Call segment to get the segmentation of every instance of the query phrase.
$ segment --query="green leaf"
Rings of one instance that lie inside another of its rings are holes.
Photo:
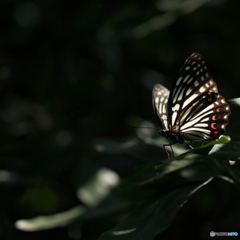
[[[207,152],[209,152],[211,147],[217,144],[224,144],[230,142],[230,137],[225,135],[221,135],[219,138],[219,139],[212,141],[208,141],[203,144],[202,145],[188,151],[182,154],[164,162],[156,165],[155,168],[156,170],[168,164],[173,161],[178,160],[185,158],[189,155],[195,153],[204,155],[208,155],[206,153],[206,149],[208,149]]]
[[[188,160],[176,161],[175,161],[165,166],[158,171],[157,172],[154,168],[154,166],[151,166],[146,169],[144,169],[133,175],[123,182],[120,186],[121,187],[136,187],[142,185],[151,183],[158,179],[163,177],[170,173],[172,173],[188,166],[193,164],[195,161],[191,159]]]
[[[95,207],[90,209],[82,205],[76,206],[66,211],[54,214],[38,216],[30,219],[21,219],[15,222],[15,227],[20,230],[25,231],[40,231],[60,227],[67,226],[89,220],[96,219],[101,217],[105,217],[109,215],[115,214],[120,211],[124,210],[132,205],[132,202],[126,199],[119,196],[114,192],[104,199],[99,205]]]
[[[106,232],[102,234],[98,240],[152,240],[158,234],[162,232],[167,229],[172,222],[179,210],[187,201],[190,196],[202,187],[209,183],[213,179],[211,178],[202,184],[196,184],[189,186],[185,186],[168,192],[159,196],[149,199],[141,204],[137,207],[133,211],[127,218],[113,229]]]

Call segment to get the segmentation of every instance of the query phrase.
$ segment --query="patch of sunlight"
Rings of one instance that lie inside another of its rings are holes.
[[[28,219],[21,219],[15,222],[15,227],[19,230],[32,232],[30,231],[36,231],[50,229],[55,227],[66,226],[69,222],[71,220],[81,215],[86,212],[86,208],[83,206],[77,206],[73,208],[64,212],[50,215],[46,216],[39,216],[34,218]]]
[[[195,175],[196,177],[197,171],[194,169],[182,169],[184,170],[180,171],[180,176],[187,179],[192,179]]]
[[[100,168],[92,178],[77,190],[77,194],[78,198],[88,206],[91,207],[95,206],[103,199],[107,196],[112,189],[113,188],[119,184],[120,180],[120,178],[117,173],[107,168]]]
[[[134,228],[132,229],[125,230],[119,231],[113,231],[112,234],[115,235],[121,235],[128,234],[132,232],[136,231],[136,228]]]
[[[95,146],[95,150],[99,152],[108,152],[113,153],[122,152],[124,150],[128,149],[137,145],[138,144],[138,140],[137,139],[133,139],[133,140],[128,141],[124,143],[119,143],[107,140],[100,140]]]
[[[14,177],[12,173],[6,170],[0,170],[0,183],[3,182],[8,182],[14,179]]]

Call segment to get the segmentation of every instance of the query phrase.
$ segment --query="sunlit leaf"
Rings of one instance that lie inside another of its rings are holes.
[[[117,173],[107,168],[99,168],[93,176],[77,190],[77,194],[78,198],[88,206],[91,207],[95,206],[105,198],[110,192],[113,188],[117,186],[120,180],[120,179]]]
[[[18,229],[24,231],[36,231],[49,229],[62,226],[67,226],[69,223],[71,221],[80,215],[84,213],[87,209],[83,206],[77,206],[73,208],[64,212],[46,216],[40,216],[30,219],[21,219],[17,221],[16,220],[15,227]]]

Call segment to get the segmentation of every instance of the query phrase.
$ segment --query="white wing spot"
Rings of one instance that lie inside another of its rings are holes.
[[[190,78],[188,81],[189,84],[193,79],[194,78]]]
[[[205,86],[208,88],[209,86],[206,82]]]
[[[201,121],[203,122],[205,122],[209,121],[209,117],[205,118]]]
[[[160,100],[160,102],[164,102],[165,98],[163,97],[161,97]]]
[[[199,85],[199,82],[196,80],[194,83],[194,85],[195,87]]]
[[[198,127],[208,127],[208,124],[206,123],[199,123],[194,126]]]
[[[186,93],[186,95],[189,95],[191,93],[192,89],[190,87]]]
[[[203,93],[205,91],[205,87],[202,86],[199,90],[199,92]]]
[[[172,109],[172,111],[178,111],[180,107],[179,103],[178,105],[177,103]]]
[[[184,82],[186,82],[188,80],[189,76],[188,74],[183,81]]]
[[[162,110],[163,113],[166,113],[166,109],[165,105],[163,105]]]
[[[184,69],[189,70],[190,68],[190,66],[188,66]]]
[[[174,125],[177,115],[177,112],[174,112],[172,116],[172,125]]]
[[[182,79],[182,77],[179,77],[176,83],[176,85],[179,85]]]
[[[194,94],[186,100],[183,105],[183,109],[184,108],[198,96],[198,94]]]

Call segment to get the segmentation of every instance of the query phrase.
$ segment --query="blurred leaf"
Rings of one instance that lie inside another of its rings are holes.
[[[36,231],[49,229],[62,226],[66,226],[70,223],[69,222],[76,218],[78,216],[82,214],[87,210],[84,206],[77,206],[73,208],[64,212],[51,215],[47,216],[40,216],[30,219],[23,219],[16,221],[15,226],[18,229],[24,231]]]
[[[97,172],[89,179],[89,181],[82,185],[77,191],[77,195],[80,200],[88,206],[91,207],[95,206],[105,198],[110,192],[113,188],[117,186],[120,180],[120,179],[117,173],[107,168],[103,167],[99,168]]]
[[[37,231],[55,228],[65,226],[67,226],[85,221],[94,220],[99,218],[108,216],[124,210],[132,205],[132,202],[126,199],[119,196],[114,192],[112,193],[97,205],[97,206],[90,209],[82,205],[77,206],[73,208],[63,212],[45,216],[38,216],[34,218],[28,219],[21,219],[15,222],[15,227],[20,230],[25,231]]]
[[[121,187],[136,187],[141,185],[148,184],[168,174],[183,168],[190,165],[194,163],[195,161],[190,159],[190,160],[175,161],[165,166],[157,171],[154,168],[154,166],[149,167],[146,169],[144,169],[137,173],[133,175],[123,182],[120,186]]]
[[[115,192],[117,191],[113,191],[110,195],[106,197],[103,201],[99,203],[96,207],[89,209],[81,215],[80,214],[78,218],[74,219],[74,223],[78,223],[84,221],[94,220],[113,215],[114,214],[121,212],[127,209],[131,206],[132,206],[133,202],[128,199],[125,198],[120,196]]]
[[[235,98],[228,100],[228,104],[229,103],[232,105],[236,106],[240,106],[240,98]]]
[[[94,141],[96,151],[107,153],[110,154],[128,154],[133,156],[137,158],[137,159],[146,160],[150,161],[148,160],[158,161],[161,156],[166,154],[164,150],[153,142],[148,144],[140,140],[135,138],[130,140],[123,143],[118,142],[116,141],[105,139],[99,139]]]
[[[211,177],[209,180],[201,184],[196,184],[176,189],[156,197],[150,199],[144,202],[134,209],[134,211],[122,222],[113,229],[102,234],[99,240],[113,240],[117,239],[132,240],[152,240],[158,234],[162,232],[169,227],[179,210],[187,201],[189,197],[202,187],[209,183],[212,179]]]

